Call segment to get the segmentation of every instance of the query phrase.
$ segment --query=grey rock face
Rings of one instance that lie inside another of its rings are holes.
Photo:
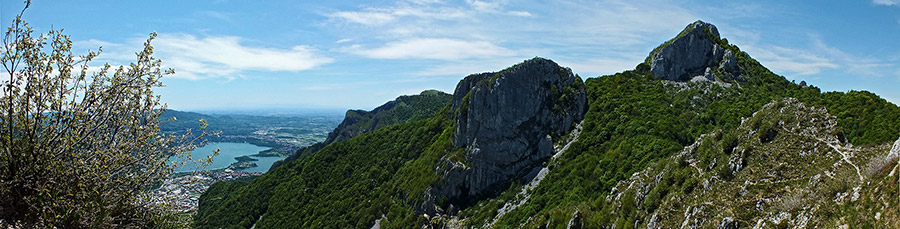
[[[456,88],[452,102],[456,127],[452,142],[454,146],[465,148],[465,162],[458,162],[445,158],[437,171],[443,178],[428,192],[434,200],[444,200],[456,206],[464,206],[479,199],[491,196],[506,188],[512,180],[519,179],[549,159],[553,152],[553,136],[560,136],[573,128],[574,124],[583,119],[587,108],[585,86],[568,68],[564,68],[547,59],[536,58],[497,73],[486,73],[471,75],[460,81]]]
[[[734,53],[730,50],[721,47],[718,42],[719,34],[715,26],[701,21],[697,21],[687,26],[680,36],[652,53],[650,61],[651,71],[658,78],[675,81],[685,81],[690,80],[696,76],[702,76],[707,79],[713,78],[709,67],[716,68],[726,73],[722,77],[728,78],[739,75],[740,71]]]

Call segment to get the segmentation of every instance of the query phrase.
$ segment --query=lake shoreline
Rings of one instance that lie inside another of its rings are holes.
[[[272,149],[271,147],[255,145],[247,142],[208,142],[208,143],[191,151],[191,158],[204,158],[210,156],[215,149],[219,149],[219,154],[214,157],[212,163],[203,168],[196,168],[196,164],[192,164],[176,169],[175,173],[189,173],[197,171],[243,171],[255,173],[260,172],[264,173],[269,169],[274,162],[285,159],[280,155],[262,154],[262,152]]]

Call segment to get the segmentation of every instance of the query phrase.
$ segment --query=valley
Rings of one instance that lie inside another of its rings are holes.
[[[219,114],[211,115],[185,111],[167,110],[161,117],[160,131],[169,134],[181,134],[188,130],[199,131],[201,124],[200,119],[205,120],[208,124],[207,132],[214,133],[219,133],[219,136],[212,136],[204,140],[211,142],[223,142],[246,143],[269,148],[256,153],[259,156],[285,157],[292,154],[296,150],[325,140],[332,129],[343,119],[343,115],[338,113],[322,114],[267,116],[239,114]]]
[[[329,129],[335,127],[342,117],[338,115],[294,116],[262,116],[240,115],[207,115],[198,113],[169,110],[160,118],[165,120],[160,129],[169,134],[183,134],[189,129],[194,130],[200,126],[200,119],[207,121],[209,125],[207,131],[220,133],[220,135],[209,137],[206,143],[191,151],[191,158],[196,162],[187,162],[184,166],[176,168],[173,175],[163,180],[161,185],[152,192],[152,199],[162,205],[168,200],[175,211],[189,214],[196,211],[199,196],[213,183],[240,180],[249,180],[262,175],[276,162],[284,159],[298,149],[325,140]],[[211,163],[206,165],[195,161],[211,157],[215,149],[220,151],[213,157]]]

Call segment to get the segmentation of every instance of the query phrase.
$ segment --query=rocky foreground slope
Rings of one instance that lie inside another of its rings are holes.
[[[816,227],[820,228],[859,227],[883,228],[900,226],[900,212],[896,151],[900,151],[900,140],[896,141],[892,150],[890,143],[861,147],[847,143],[835,118],[824,108],[807,106],[792,98],[769,103],[751,117],[743,119],[741,125],[734,129],[718,130],[701,136],[696,142],[677,154],[663,160],[617,184],[605,199],[601,213],[609,225],[646,228],[705,228],[780,227],[797,228]]]

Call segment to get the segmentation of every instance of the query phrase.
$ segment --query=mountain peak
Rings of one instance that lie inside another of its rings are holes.
[[[695,30],[700,31],[710,31],[709,35],[713,35],[715,39],[719,39],[719,34],[715,25],[708,23],[705,22],[701,20],[698,20],[690,24],[683,30],[681,34],[684,34],[690,32],[694,32]],[[702,30],[697,30],[698,28]]]
[[[674,38],[654,49],[650,54],[648,61],[653,75],[661,79],[676,81],[701,80],[715,81],[719,78],[730,78],[741,74],[735,56],[736,49],[721,40],[717,28],[713,25],[699,20],[690,24]]]

